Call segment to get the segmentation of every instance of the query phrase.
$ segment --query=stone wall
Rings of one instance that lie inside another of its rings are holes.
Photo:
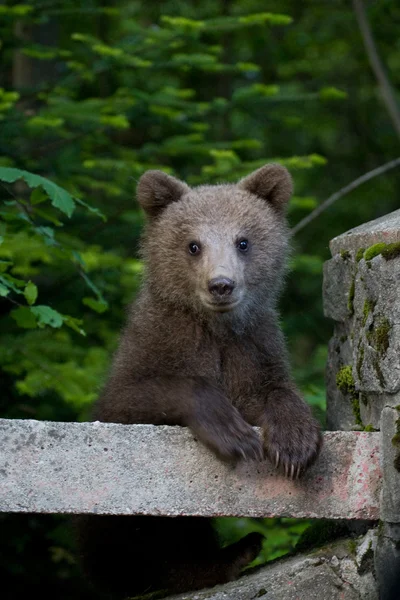
[[[333,258],[324,264],[324,314],[335,321],[334,335],[330,343],[327,370],[327,425],[330,430],[379,430],[383,408],[400,406],[400,210],[390,215],[359,227],[336,238],[330,244]]]
[[[335,321],[334,334],[329,346],[329,355],[326,373],[327,391],[327,429],[380,431],[380,457],[383,474],[383,483],[381,497],[381,523],[375,555],[375,571],[382,600],[395,600],[400,598],[400,209],[386,216],[356,228],[332,240],[330,246],[333,258],[324,265],[324,314]]]

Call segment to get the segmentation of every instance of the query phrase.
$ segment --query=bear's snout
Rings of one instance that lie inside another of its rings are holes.
[[[235,282],[229,278],[225,277],[215,277],[209,281],[208,286],[209,291],[212,296],[216,298],[222,298],[231,295],[235,287]]]

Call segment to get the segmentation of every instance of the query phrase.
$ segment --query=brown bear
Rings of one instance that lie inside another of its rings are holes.
[[[141,292],[131,308],[106,386],[95,408],[94,418],[105,422],[189,426],[196,436],[223,460],[261,460],[266,457],[287,476],[298,477],[316,458],[321,446],[320,428],[296,389],[289,372],[287,353],[276,310],[277,298],[282,287],[289,232],[285,219],[285,210],[292,192],[291,178],[285,167],[268,163],[236,184],[208,185],[192,188],[180,180],[159,171],[147,171],[138,183],[138,200],[148,217],[142,243],[145,274]],[[233,579],[259,552],[261,540],[257,533],[221,550],[217,544],[210,521],[202,518],[125,517],[93,516],[82,517],[79,527],[83,561],[90,578],[103,590],[116,598],[156,590],[179,592],[210,586]],[[262,440],[252,426],[260,426],[264,432]]]

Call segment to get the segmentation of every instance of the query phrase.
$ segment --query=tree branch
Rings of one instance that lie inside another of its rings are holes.
[[[372,69],[380,87],[381,94],[387,110],[392,121],[393,126],[400,139],[400,111],[390,83],[385,71],[384,66],[379,56],[371,30],[366,15],[363,0],[353,0],[353,4],[355,13],[363,40],[366,52]]]
[[[292,237],[317,217],[335,202],[342,197],[367,181],[392,169],[400,165],[400,157],[395,159],[368,172],[356,179],[346,186],[342,188],[327,199],[307,216],[294,226],[291,230]]]

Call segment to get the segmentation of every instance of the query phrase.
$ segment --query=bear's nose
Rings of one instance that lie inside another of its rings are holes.
[[[229,278],[223,277],[217,277],[209,280],[208,287],[209,291],[213,296],[218,297],[229,296],[232,292],[235,286],[235,282]]]

